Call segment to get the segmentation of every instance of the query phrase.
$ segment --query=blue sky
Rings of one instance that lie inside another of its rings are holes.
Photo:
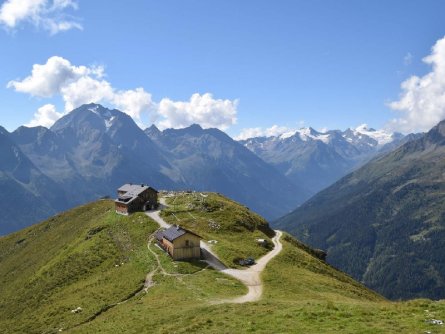
[[[445,1],[411,1],[316,0],[298,1],[242,1],[228,0],[220,1],[188,0],[166,1],[40,0],[41,5],[27,15],[17,7],[17,0],[0,1],[0,61],[2,65],[0,73],[1,125],[11,131],[23,124],[47,124],[81,102],[98,102],[128,111],[142,127],[154,121],[161,127],[180,127],[194,121],[221,128],[233,136],[253,127],[259,135],[274,125],[282,130],[308,126],[316,128],[343,129],[365,123],[376,128],[388,127],[405,132],[425,130],[444,117],[445,104],[437,103],[445,91],[438,69],[445,63],[445,50],[438,44],[445,35]],[[42,76],[50,75],[55,84],[43,91],[37,76],[31,73],[34,64],[45,65],[51,59]],[[94,90],[103,92],[96,96],[80,91],[94,87],[93,81],[101,84]],[[61,79],[52,72],[62,69],[76,73]],[[428,91],[420,88],[422,82],[429,80],[429,76],[435,78]],[[411,78],[419,79],[417,83],[402,89],[401,84]],[[437,57],[428,63],[421,60],[430,54]],[[35,119],[34,114],[44,106],[40,116]],[[81,84],[79,78],[90,78]],[[425,107],[425,98],[432,99]],[[431,50],[437,44],[437,53]]]

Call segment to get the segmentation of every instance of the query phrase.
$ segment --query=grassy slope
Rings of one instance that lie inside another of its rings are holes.
[[[147,273],[157,267],[157,263],[153,255],[147,248],[148,237],[158,228],[157,224],[141,213],[126,217],[115,214],[113,201],[99,201],[75,209],[54,217],[40,224],[35,225],[0,239],[0,333],[51,333],[78,325],[109,306],[124,300],[142,288]],[[183,279],[191,280],[189,287],[196,285],[197,292],[209,280],[214,281],[218,278],[217,284],[212,290],[222,287],[219,297],[243,294],[248,290],[239,282],[212,271],[201,271],[202,263],[184,263],[173,265],[169,258],[162,253],[161,258],[165,270],[174,274],[185,274]],[[70,311],[81,306],[82,312],[74,314]],[[166,278],[159,275],[158,280]]]
[[[139,289],[143,283],[145,274],[153,264],[153,260],[146,251],[145,240],[158,227],[144,215],[139,214],[128,218],[115,215],[112,202],[103,201],[83,206],[52,218],[43,223],[28,228],[0,239],[0,327],[8,332],[19,331],[28,333],[37,332],[51,332],[60,327],[68,327],[86,319],[107,305],[115,303]],[[69,311],[79,306],[83,308],[83,312],[75,314]]]
[[[176,263],[155,247],[150,247],[158,256],[168,275],[157,271],[153,276],[154,285],[145,293],[140,294],[104,312],[96,318],[80,326],[71,327],[85,320],[102,307],[120,300],[140,288],[146,274],[157,265],[154,257],[146,246],[148,235],[158,227],[142,214],[125,217],[115,216],[111,202],[105,201],[78,208],[44,223],[0,239],[0,332],[13,333],[56,332],[59,327],[70,333],[249,333],[292,333],[299,332],[322,333],[338,332],[345,333],[413,333],[431,330],[435,333],[445,333],[444,328],[424,323],[427,318],[443,319],[445,315],[445,303],[420,300],[404,303],[390,303],[310,254],[305,247],[289,236],[283,237],[283,251],[269,263],[262,276],[265,286],[263,300],[254,303],[213,305],[212,301],[243,294],[247,290],[236,281],[198,263]],[[89,231],[97,226],[107,227],[86,240]],[[69,311],[78,306],[84,307],[84,311],[74,315]],[[215,202],[225,203],[226,199],[214,197]],[[219,232],[220,244],[225,240],[223,232]],[[241,231],[245,239],[252,235]],[[118,267],[113,266],[124,261],[125,265]],[[27,239],[17,244],[23,238]]]
[[[268,224],[263,218],[235,202],[221,195],[213,193],[207,193],[203,194],[197,193],[176,194],[176,195],[167,199],[168,207],[162,212],[162,216],[169,224],[178,224],[193,231],[201,236],[206,240],[216,240],[219,242],[211,247],[227,266],[237,267],[233,259],[251,257],[258,258],[267,253],[269,251],[263,247],[258,246],[256,239],[266,239],[270,241],[270,237],[274,235]]]
[[[291,237],[287,236],[283,241],[284,251],[271,261],[263,275],[265,287],[263,299],[259,302],[244,304],[229,304],[213,305],[211,301],[224,293],[219,283],[226,278],[207,277],[215,281],[205,281],[205,285],[193,278],[186,279],[177,277],[164,278],[145,295],[113,309],[88,324],[75,328],[71,333],[118,333],[122,332],[137,333],[304,333],[416,333],[431,330],[435,333],[445,333],[444,327],[424,323],[426,319],[437,318],[441,319],[445,314],[445,303],[426,300],[398,303],[389,302],[361,285],[349,277],[327,265],[307,252]],[[211,269],[206,273],[215,273]]]

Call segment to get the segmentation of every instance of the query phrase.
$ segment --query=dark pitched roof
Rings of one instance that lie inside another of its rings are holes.
[[[120,196],[119,197],[116,201],[116,202],[129,203],[133,201],[135,199],[143,192],[148,189],[151,189],[157,192],[154,188],[148,186],[143,184],[124,184],[124,185],[119,188],[118,187],[118,192],[125,192],[125,194]]]
[[[149,187],[143,184],[125,184],[119,188],[118,191],[122,192],[126,192],[126,195],[133,195],[137,196],[138,195],[144,191],[149,188]]]
[[[157,231],[155,235],[157,240],[159,241],[163,239],[164,236],[163,231]]]
[[[172,242],[176,239],[188,233],[191,234],[192,234],[202,239],[202,237],[201,237],[195,233],[192,232],[179,226],[172,226],[164,231],[163,232],[163,237],[169,241]]]

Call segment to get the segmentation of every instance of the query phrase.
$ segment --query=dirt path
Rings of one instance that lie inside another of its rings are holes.
[[[212,252],[211,247],[206,242],[202,241],[200,244],[204,259],[210,266],[217,270],[233,277],[239,280],[248,287],[248,293],[245,295],[240,297],[215,301],[214,304],[227,303],[243,303],[256,301],[260,299],[263,291],[263,286],[260,275],[269,261],[281,252],[282,246],[280,239],[282,235],[282,231],[276,230],[276,234],[272,240],[275,248],[258,260],[256,264],[244,270],[227,268],[219,259],[216,254]],[[165,198],[160,198],[160,207],[156,210],[147,211],[145,214],[154,220],[163,228],[169,228],[171,225],[165,222],[161,216],[160,218],[160,212],[166,205]],[[163,269],[157,255],[148,247],[149,249],[155,256],[159,266],[163,274],[167,274]]]
[[[248,288],[248,292],[245,296],[217,301],[214,303],[243,303],[256,301],[260,299],[263,291],[263,285],[260,277],[261,273],[265,268],[268,262],[281,252],[282,246],[280,240],[282,232],[277,230],[275,236],[272,240],[275,248],[258,260],[256,264],[246,269],[241,270],[237,269],[231,269],[227,268],[220,271],[229,275],[243,282]]]
[[[171,227],[171,225],[165,222],[160,215],[161,210],[165,207],[166,207],[166,203],[164,198],[160,198],[160,204],[158,209],[154,210],[146,211],[145,214],[157,222],[160,226],[161,227],[166,229],[170,227]]]

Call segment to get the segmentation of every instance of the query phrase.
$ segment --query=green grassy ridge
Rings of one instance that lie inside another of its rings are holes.
[[[168,207],[162,211],[161,215],[169,224],[178,224],[200,235],[205,240],[217,240],[218,242],[212,245],[212,248],[225,265],[231,267],[238,267],[237,263],[233,261],[239,258],[255,257],[256,259],[268,253],[269,249],[259,246],[256,239],[265,239],[271,242],[274,232],[269,226],[266,220],[260,216],[234,201],[217,193],[175,193],[173,197],[168,197],[167,200]]]
[[[142,288],[147,273],[157,267],[157,261],[147,248],[148,237],[160,227],[143,213],[137,213],[127,217],[115,214],[113,201],[100,201],[85,205],[53,217],[46,221],[0,239],[0,332],[15,333],[52,333],[62,329],[74,328],[105,310],[110,311],[112,306],[126,299]],[[186,282],[187,290],[191,290],[193,298],[206,298],[207,301],[241,295],[247,292],[247,288],[238,281],[212,270],[208,270],[202,262],[173,262],[170,258],[153,244],[149,247],[158,254],[162,266],[167,272],[177,275],[181,286]],[[160,282],[173,280],[160,274],[154,276],[155,288]],[[74,314],[70,311],[80,306],[83,312]],[[168,288],[168,284],[162,288]]]
[[[437,333],[445,333],[443,326],[435,326],[425,323],[428,318],[445,319],[445,303],[423,300],[398,303],[389,302],[343,273],[323,262],[306,246],[286,234],[282,236],[283,251],[270,261],[262,275],[264,286],[263,298],[258,302],[243,304],[213,304],[217,301],[245,294],[248,290],[240,282],[210,268],[201,262],[175,262],[152,243],[149,248],[157,254],[162,266],[169,274],[164,276],[159,269],[153,276],[154,285],[145,293],[138,294],[125,302],[110,308],[93,318],[98,312],[126,298],[140,288],[147,273],[157,267],[157,261],[147,247],[148,236],[159,227],[142,213],[125,217],[114,214],[113,201],[101,201],[77,208],[37,225],[0,239],[0,333],[56,333],[60,327],[67,333],[295,333],[301,332],[320,333],[421,333],[427,330]],[[248,239],[252,232],[240,230],[240,239]],[[83,258],[88,261],[76,261],[78,254],[94,254]],[[75,315],[70,311],[80,305],[84,311]],[[244,207],[231,203],[231,208],[243,211]],[[226,225],[231,226],[233,216],[228,214]],[[218,233],[222,244],[225,234],[221,228]],[[32,295],[40,295],[39,300],[33,300]],[[215,201],[226,201],[221,197],[215,197]],[[35,285],[26,284],[32,280]],[[124,262],[119,268],[114,266]]]
[[[381,302],[386,300],[383,297],[356,281],[351,277],[333,267],[321,260],[305,245],[301,243],[287,233],[283,233],[281,240],[283,246],[283,250],[271,263],[263,275],[263,279],[266,284],[265,295],[271,298],[288,300],[288,295],[296,295],[303,296],[307,300],[323,300],[335,302],[345,302],[345,303],[361,301],[368,302]],[[282,284],[283,279],[288,282],[295,281],[295,273],[298,272],[297,284]]]
[[[54,332],[59,328],[67,328],[85,320],[109,305],[121,301],[142,287],[146,273],[154,266],[154,259],[146,250],[147,237],[159,227],[143,214],[137,214],[127,217],[115,215],[113,201],[102,201],[85,205],[56,216],[46,221],[0,239],[0,321],[0,328],[4,328],[7,332],[46,333]],[[74,314],[70,311],[80,306],[84,311]]]
[[[445,303],[428,300],[418,300],[396,303],[388,301],[343,273],[328,265],[302,248],[290,236],[284,236],[283,241],[283,251],[269,263],[262,276],[264,283],[264,295],[260,301],[246,304],[211,304],[212,298],[226,298],[225,292],[228,286],[221,286],[221,280],[228,280],[226,284],[232,284],[229,277],[225,277],[212,270],[204,269],[199,275],[186,277],[182,280],[172,277],[159,278],[159,284],[149,290],[148,294],[112,309],[93,321],[73,329],[69,333],[212,333],[359,333],[422,333],[428,330],[434,333],[445,333],[443,326],[436,326],[426,323],[427,318],[443,319],[445,312]]]

